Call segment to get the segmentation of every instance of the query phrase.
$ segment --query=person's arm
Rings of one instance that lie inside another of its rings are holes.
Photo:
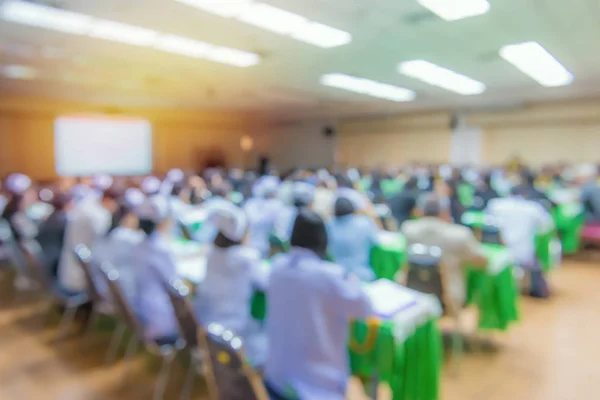
[[[22,212],[17,212],[11,219],[11,223],[13,224],[14,228],[22,239],[31,239],[36,237],[38,233],[38,229],[35,223],[29,219],[26,214]]]
[[[343,274],[338,275],[332,275],[328,287],[329,302],[338,315],[340,314],[349,320],[354,319],[365,319],[373,315],[373,309],[369,298],[364,290],[363,283],[357,278],[351,275],[343,278]]]
[[[468,235],[466,235],[465,241],[463,249],[463,264],[467,264],[471,267],[481,268],[482,269],[486,267],[488,263],[488,260],[483,250],[482,244],[478,241],[471,231],[468,231]]]

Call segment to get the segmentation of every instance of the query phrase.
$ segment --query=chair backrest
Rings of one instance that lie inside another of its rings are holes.
[[[128,326],[134,331],[138,338],[143,339],[143,327],[141,323],[130,305],[125,295],[121,285],[118,271],[112,267],[113,266],[106,262],[101,265],[99,269],[100,275],[106,280],[109,292],[113,301],[113,304],[117,312]]]
[[[176,281],[169,282],[163,281],[162,283],[163,287],[167,294],[172,305],[179,328],[181,336],[185,341],[187,346],[190,348],[194,348],[198,346],[197,338],[199,325],[194,315],[193,309],[187,298],[190,292],[189,288],[180,280],[174,280]]]
[[[232,332],[217,324],[209,324],[207,331],[199,330],[199,343],[203,344],[208,355],[207,370],[207,380],[209,387],[209,392],[213,400],[268,400],[269,398],[261,377],[255,370],[251,368],[245,360],[242,349],[243,345],[242,339],[236,336]]]
[[[79,244],[75,246],[73,251],[76,259],[83,270],[86,281],[88,294],[89,297],[92,302],[99,302],[104,300],[100,293],[94,274],[93,259],[91,250],[84,244]]]
[[[441,268],[442,256],[442,249],[436,246],[430,246],[417,243],[408,246],[408,277],[406,286],[414,290],[429,294],[435,295],[443,305],[444,296],[443,279]]]

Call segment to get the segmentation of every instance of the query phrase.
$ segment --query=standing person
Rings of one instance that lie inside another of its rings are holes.
[[[212,323],[217,323],[232,331],[243,339],[245,343],[245,354],[252,365],[257,366],[264,364],[266,352],[266,339],[258,323],[251,318],[251,300],[255,289],[264,290],[267,277],[265,269],[261,267],[261,260],[259,252],[245,245],[244,241],[247,233],[247,219],[243,211],[232,203],[224,204],[212,209],[209,219],[216,228],[218,232],[208,252],[205,279],[197,288],[195,306],[200,321],[206,326]]]
[[[163,282],[170,282],[178,277],[175,258],[170,246],[172,238],[173,220],[168,208],[164,204],[145,201],[136,211],[141,227],[147,235],[144,241],[137,246],[134,251],[133,265],[135,276],[135,295],[132,302],[133,306],[141,320],[145,336],[147,340],[153,341],[159,345],[174,344],[179,336],[178,326],[173,308],[163,286]]]
[[[73,254],[75,246],[83,244],[92,249],[97,240],[105,236],[111,226],[113,213],[118,209],[118,195],[110,190],[106,190],[99,201],[92,199],[78,203],[68,214],[63,248],[61,253],[58,271],[58,278],[62,289],[69,293],[75,294],[85,291],[87,287],[84,272]]]
[[[343,267],[323,260],[328,246],[326,229],[323,221],[317,214],[303,209],[296,219],[291,239],[292,248],[289,253],[278,255],[274,260],[267,290],[269,305],[267,320],[267,334],[269,338],[269,350],[264,374],[267,386],[273,398],[289,398],[341,400],[345,398],[345,391],[350,376],[347,346],[351,320],[368,318],[372,313],[372,307],[360,280],[347,278]]]
[[[302,182],[295,182],[292,188],[292,198],[293,204],[289,206],[284,206],[276,222],[275,231],[276,236],[283,241],[288,242],[291,236],[295,220],[300,210],[304,208],[310,208],[314,198],[314,186],[308,183]]]
[[[340,190],[335,205],[334,218],[327,223],[327,229],[329,241],[329,250],[336,263],[344,267],[347,273],[357,275],[361,280],[368,281],[375,279],[374,273],[370,266],[370,252],[376,241],[379,228],[375,221],[378,217],[374,215],[366,215],[368,204],[359,192],[351,190]]]
[[[536,257],[535,246],[535,237],[537,233],[543,230],[552,223],[552,218],[546,209],[537,202],[527,199],[527,187],[519,186],[513,188],[509,197],[490,200],[485,212],[494,218],[498,223],[503,240],[517,265],[529,274],[530,278],[529,292],[532,297],[545,298],[549,296],[549,290]]]
[[[314,199],[312,205],[312,210],[321,216],[324,221],[328,221],[333,217],[334,209],[334,205],[336,198],[336,194],[337,184],[335,178],[322,173],[318,180],[314,195]]]

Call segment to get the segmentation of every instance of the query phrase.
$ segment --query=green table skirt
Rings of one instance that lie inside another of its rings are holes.
[[[584,224],[584,213],[574,214],[568,209],[574,206],[572,205],[565,204],[557,206],[552,212],[552,215],[560,237],[563,254],[572,254],[576,253],[580,246],[581,238],[581,234]]]
[[[388,279],[393,281],[396,274],[406,262],[406,251],[402,248],[394,248],[378,245],[371,248],[370,260],[371,266],[375,274],[378,279]]]
[[[431,320],[420,327],[402,343],[395,345],[392,323],[385,323],[378,327],[376,338],[371,349],[366,348],[368,333],[368,326],[363,322],[355,322],[352,327],[352,337],[358,348],[351,344],[350,355],[350,362],[353,375],[365,378],[377,375],[380,381],[389,384],[393,394],[393,400],[436,400],[439,396],[439,385],[443,355],[443,347],[440,333],[435,320]]]

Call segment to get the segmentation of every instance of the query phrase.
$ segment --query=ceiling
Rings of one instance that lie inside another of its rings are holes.
[[[290,118],[331,118],[432,109],[514,108],[526,102],[600,95],[600,0],[569,2],[562,0],[494,0],[489,14],[451,22],[442,20],[412,0],[262,0],[270,4],[351,33],[354,40],[345,46],[323,49],[234,20],[219,17],[171,0],[56,0],[42,2],[74,11],[260,54],[263,58],[259,64],[245,69],[129,45],[76,36],[0,21],[0,64],[17,64],[36,67],[41,75],[33,80],[0,78],[0,93],[55,98],[116,106],[171,107],[190,109],[240,109]],[[498,56],[500,46],[531,40],[539,42],[575,75],[575,81],[567,87],[544,88]],[[463,96],[434,87],[397,73],[396,66],[400,61],[424,59],[485,83],[487,91],[481,95]],[[319,85],[320,75],[337,71],[415,90],[417,97],[414,102],[394,103]]]

